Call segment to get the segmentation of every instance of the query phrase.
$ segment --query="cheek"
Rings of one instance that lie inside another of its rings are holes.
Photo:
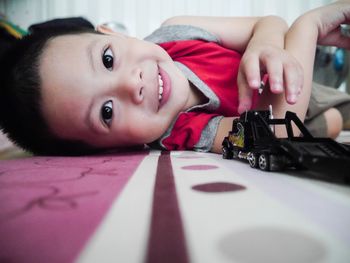
[[[149,143],[157,139],[164,133],[166,129],[158,119],[157,117],[148,115],[143,112],[142,114],[136,114],[133,116],[129,115],[126,122],[124,123],[123,127],[120,131],[125,139],[125,141],[131,144]]]

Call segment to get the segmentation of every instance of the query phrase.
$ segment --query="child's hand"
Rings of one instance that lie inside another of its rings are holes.
[[[258,89],[260,87],[261,77],[264,73],[267,73],[269,77],[269,88],[272,93],[277,94],[285,93],[286,101],[290,104],[294,104],[297,100],[298,96],[301,91],[303,80],[303,71],[297,60],[286,51],[273,45],[261,43],[250,43],[242,58],[238,75],[239,99],[239,105],[238,109],[239,113],[243,112],[250,109],[252,104],[252,94],[254,89]]]
[[[318,38],[318,44],[322,45],[337,46],[337,47],[350,49],[350,37],[341,32],[341,24],[350,24],[350,0],[343,0],[312,10],[304,15],[314,20],[317,25],[319,37]]]

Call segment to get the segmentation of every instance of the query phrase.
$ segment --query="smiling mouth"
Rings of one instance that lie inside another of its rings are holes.
[[[158,75],[158,79],[159,87],[158,99],[160,103],[161,102],[163,95],[164,88],[163,87],[163,82],[162,77],[159,73]]]
[[[158,79],[158,84],[159,88],[158,91],[158,101],[159,105],[158,106],[158,110],[166,104],[169,99],[171,92],[171,81],[170,77],[166,71],[160,67],[159,66]]]

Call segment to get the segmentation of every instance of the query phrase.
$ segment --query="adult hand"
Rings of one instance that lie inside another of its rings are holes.
[[[336,46],[342,48],[350,49],[350,32],[345,30],[344,26],[350,24],[350,0],[344,0],[342,1],[338,1],[329,5],[324,6],[307,12],[304,16],[308,16],[315,20],[317,24],[319,37],[318,38],[318,44],[323,45],[332,46]],[[348,30],[350,30],[348,26]]]

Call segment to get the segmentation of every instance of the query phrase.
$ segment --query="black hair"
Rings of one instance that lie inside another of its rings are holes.
[[[89,27],[61,26],[62,27],[37,30],[17,41],[13,43],[9,49],[3,53],[0,59],[0,127],[5,134],[16,144],[22,148],[35,154],[44,155],[79,155],[93,153],[97,150],[87,144],[80,141],[62,139],[55,135],[48,125],[43,115],[41,108],[41,81],[39,70],[41,56],[46,46],[51,39],[60,36],[65,35],[87,33],[98,33]]]

